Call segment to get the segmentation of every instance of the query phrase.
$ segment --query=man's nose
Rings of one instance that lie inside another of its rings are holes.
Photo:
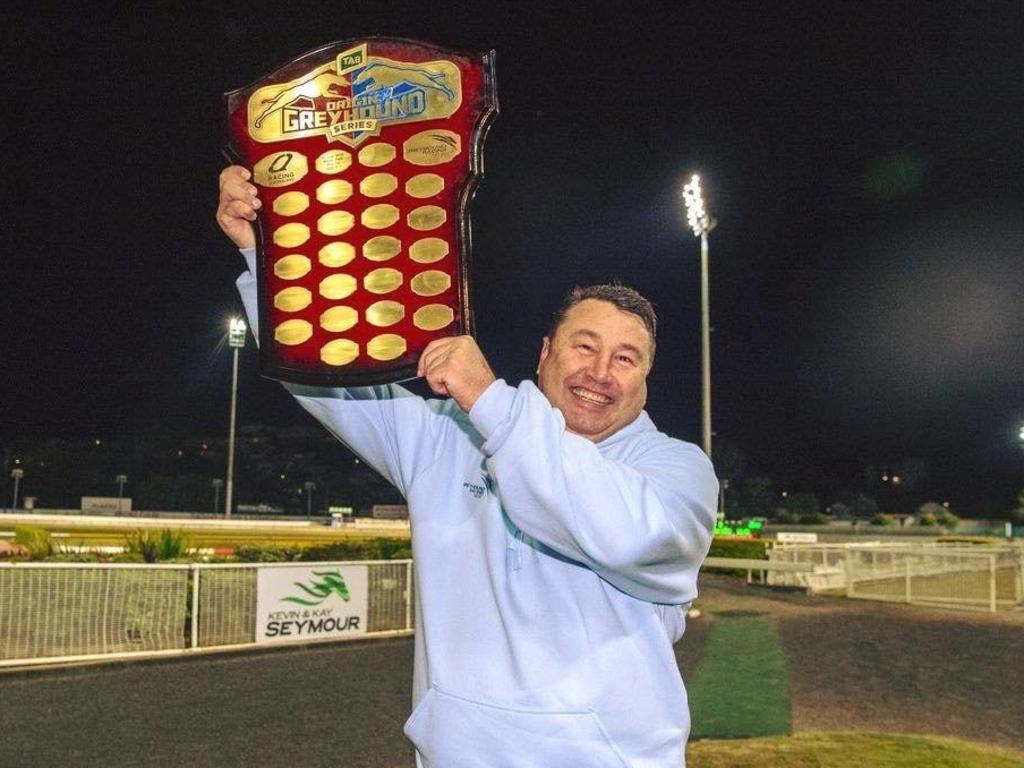
[[[596,381],[603,382],[608,382],[611,378],[611,356],[595,355],[590,361],[588,368],[588,372]]]

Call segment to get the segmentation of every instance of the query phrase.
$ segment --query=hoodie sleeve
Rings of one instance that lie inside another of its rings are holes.
[[[285,388],[293,395],[300,405],[342,442],[406,496],[415,478],[436,460],[440,441],[437,436],[453,421],[443,413],[448,403],[432,400],[428,402],[396,385],[342,389],[284,384]],[[259,339],[255,268],[255,249],[241,249],[250,270],[243,273],[236,282],[254,338]]]
[[[530,381],[513,388],[499,380],[489,387],[470,411],[470,419],[485,439],[483,450],[510,519],[525,533],[563,555],[588,566],[613,585],[636,598],[659,603],[683,603],[694,599],[697,572],[708,550],[715,521],[718,486],[710,461],[698,448],[653,431],[642,433],[638,450],[630,449],[628,460],[604,457],[596,444],[566,430],[562,415]]]

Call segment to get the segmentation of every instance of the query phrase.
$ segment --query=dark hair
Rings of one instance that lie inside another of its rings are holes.
[[[642,321],[650,336],[652,361],[656,342],[657,317],[652,303],[634,289],[616,282],[611,283],[587,286],[576,286],[567,294],[553,316],[548,336],[552,338],[570,310],[576,305],[585,300],[592,299],[608,302],[620,310],[634,314]]]

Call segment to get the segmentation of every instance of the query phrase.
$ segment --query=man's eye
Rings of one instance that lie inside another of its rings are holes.
[[[590,345],[588,344],[582,343],[578,345],[579,350],[580,349],[589,352],[593,352],[594,348]]]
[[[626,355],[620,355],[618,358],[619,361],[629,365],[635,365],[635,361],[630,356]]]

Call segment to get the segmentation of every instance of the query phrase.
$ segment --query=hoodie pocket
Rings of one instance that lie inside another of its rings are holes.
[[[597,714],[592,711],[544,711],[512,709],[472,701],[431,688],[406,723],[404,731],[431,768],[538,768],[630,768],[611,742]]]

